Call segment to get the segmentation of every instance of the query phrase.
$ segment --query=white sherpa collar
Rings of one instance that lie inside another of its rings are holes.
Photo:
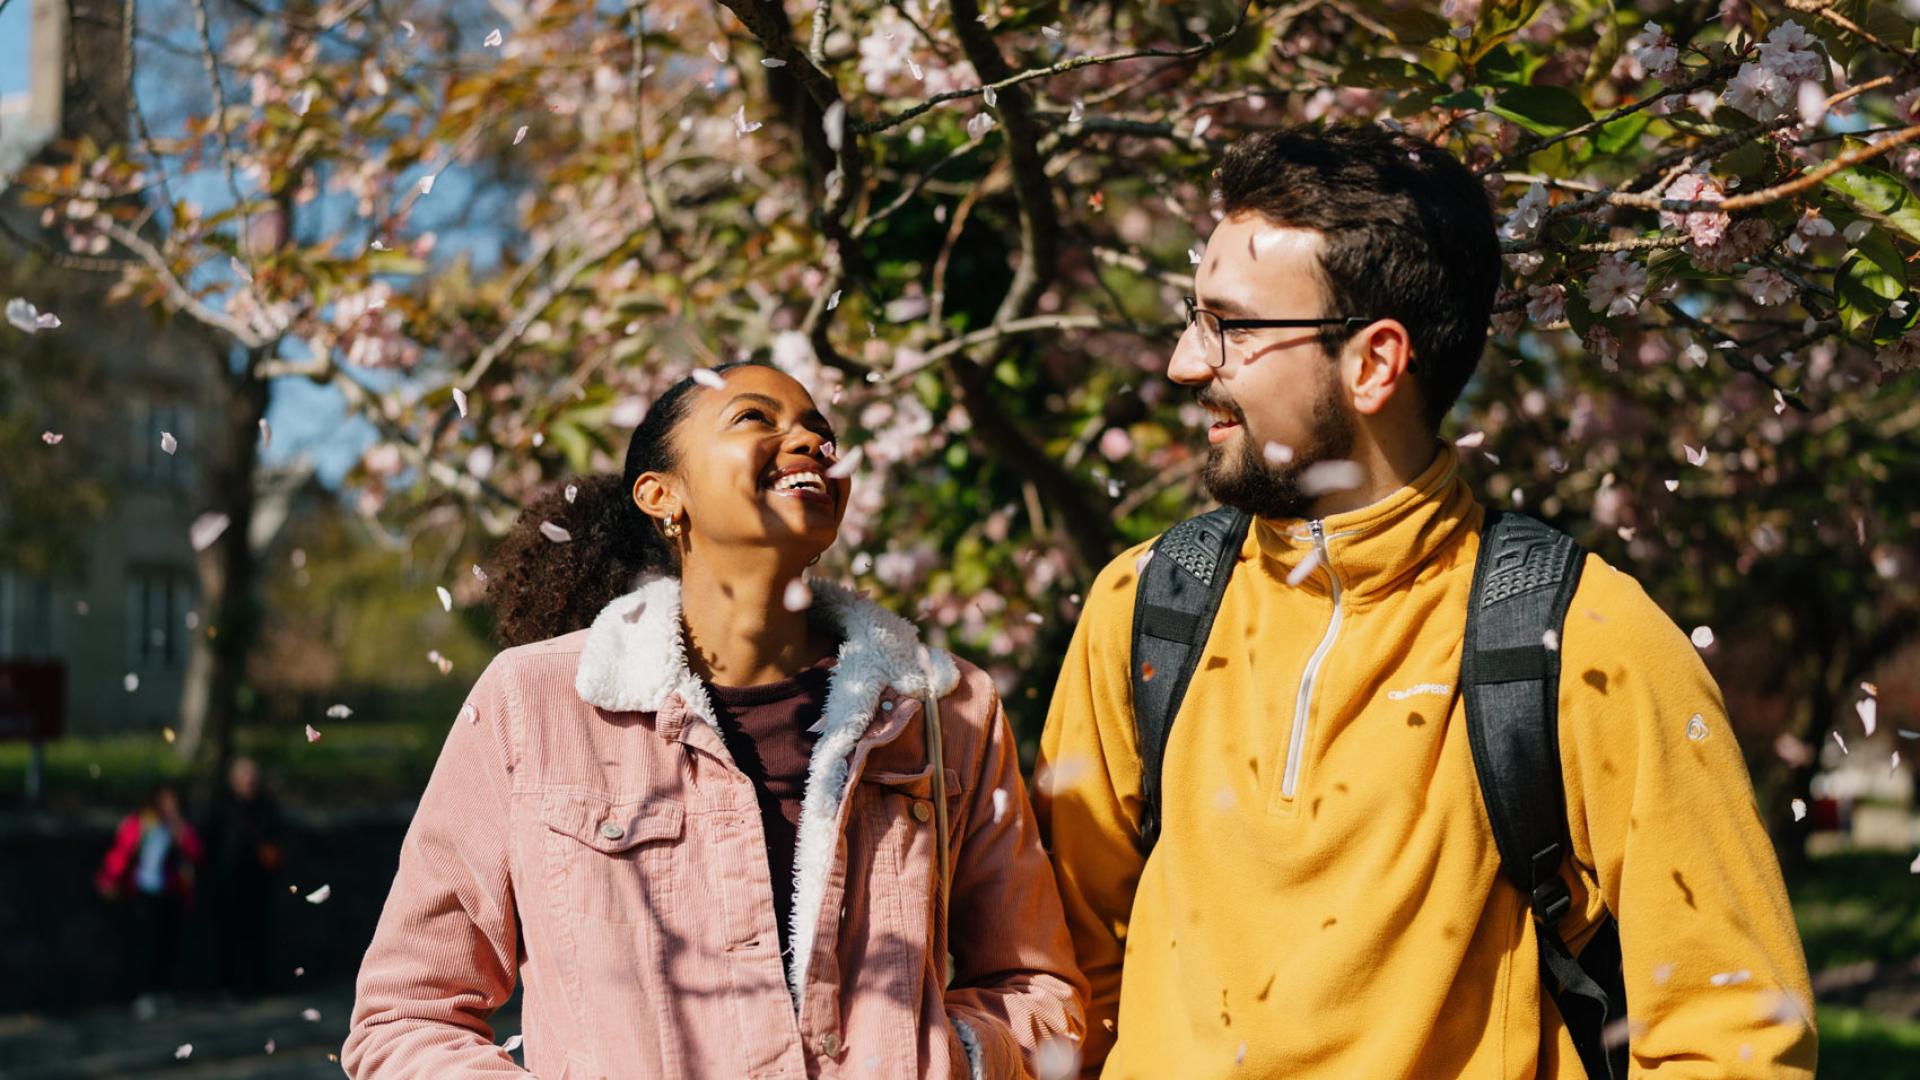
[[[906,698],[943,697],[959,683],[959,672],[950,654],[921,645],[914,625],[840,585],[816,580],[811,583],[815,609],[836,625],[844,637],[820,722],[811,730],[820,736],[811,754],[796,837],[794,899],[790,915],[789,986],[798,1007],[812,957],[853,754],[887,688]],[[686,710],[719,729],[705,686],[686,664],[679,579],[657,575],[607,605],[591,625],[580,659],[574,687],[585,702],[612,711],[657,712],[677,694]]]

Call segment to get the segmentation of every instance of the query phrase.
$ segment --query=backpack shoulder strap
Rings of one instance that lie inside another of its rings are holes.
[[[1586,554],[1573,539],[1535,518],[1487,509],[1467,614],[1460,680],[1475,771],[1500,856],[1502,874],[1527,897],[1539,941],[1543,986],[1552,991],[1590,1078],[1625,1076],[1626,1040],[1607,1047],[1609,1023],[1626,1015],[1617,929],[1610,917],[1577,959],[1560,936],[1557,923],[1571,909],[1571,895],[1559,871],[1571,853],[1558,736],[1559,638]]]
[[[1149,852],[1157,841],[1161,822],[1161,770],[1171,726],[1208,639],[1217,610],[1251,522],[1249,514],[1224,507],[1178,523],[1158,538],[1137,583],[1131,637],[1131,676],[1133,711],[1141,760],[1144,806],[1141,851]]]

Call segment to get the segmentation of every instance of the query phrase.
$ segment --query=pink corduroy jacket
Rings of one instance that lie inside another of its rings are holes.
[[[522,1074],[487,1022],[521,979],[525,1071],[551,1078],[1023,1077],[1070,1067],[1083,1032],[1084,987],[1020,774],[1015,743],[990,678],[919,641],[911,624],[840,587],[816,582],[814,610],[844,637],[806,779],[792,882],[770,882],[755,793],[723,745],[704,686],[685,665],[678,581],[657,577],[611,603],[587,630],[502,652],[479,677],[451,730],[402,848],[398,872],[361,970],[343,1064],[350,1077],[445,1077]],[[950,832],[951,914],[940,924],[932,779],[920,703],[929,691],[939,700]],[[772,889],[793,893],[789,955],[781,955]]]

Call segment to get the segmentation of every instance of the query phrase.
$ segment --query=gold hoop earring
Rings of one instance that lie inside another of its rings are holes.
[[[671,540],[676,539],[680,536],[683,530],[677,519],[668,519],[662,527],[662,532],[665,537]]]

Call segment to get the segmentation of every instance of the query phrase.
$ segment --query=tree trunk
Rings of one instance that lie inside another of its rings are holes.
[[[241,373],[228,376],[226,357],[217,349],[213,357],[227,377],[227,391],[208,448],[211,454],[200,512],[226,515],[226,529],[197,556],[201,621],[193,640],[181,701],[181,729],[175,751],[193,764],[198,787],[210,784],[223,774],[232,757],[245,664],[259,625],[255,558],[249,540],[256,497],[255,482],[260,432],[268,398],[268,384],[252,376],[258,357],[251,357]]]

